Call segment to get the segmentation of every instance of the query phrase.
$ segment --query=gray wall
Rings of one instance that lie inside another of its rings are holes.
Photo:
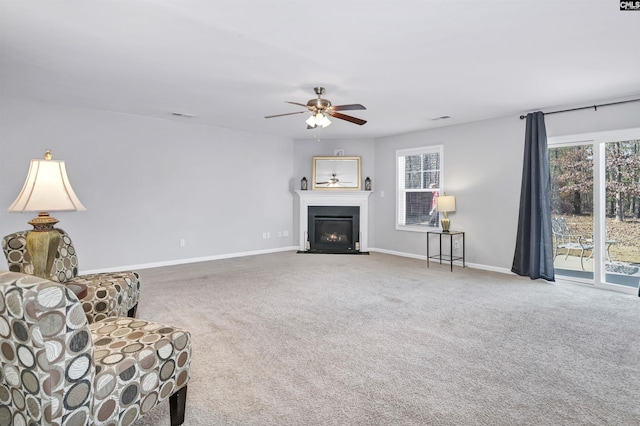
[[[499,270],[510,270],[515,246],[523,155],[525,121],[515,116],[505,117],[384,138],[376,141],[376,159],[375,168],[377,184],[375,198],[377,208],[371,245],[380,250],[419,257],[426,255],[426,236],[422,233],[395,230],[395,150],[430,145],[444,144],[444,169],[445,191],[450,195],[456,195],[457,211],[449,215],[453,228],[466,231],[467,261],[478,267]],[[628,128],[640,127],[640,102],[600,108],[597,112],[586,110],[546,116],[547,133],[549,137]],[[565,107],[548,107],[543,111],[554,111]],[[379,192],[384,190],[384,198]]]
[[[151,265],[291,248],[298,245],[295,192],[303,175],[310,179],[313,155],[333,155],[335,148],[362,157],[362,177],[371,176],[374,191],[370,199],[370,249],[417,257],[425,257],[425,234],[395,230],[395,149],[444,144],[445,191],[457,197],[457,211],[450,215],[453,228],[467,231],[467,260],[475,266],[507,271],[512,263],[519,198],[525,122],[512,116],[377,139],[337,140],[295,140],[197,125],[185,121],[165,120],[5,98],[0,102],[0,236],[24,228],[35,214],[5,212],[23,185],[30,158],[40,158],[46,148],[51,148],[56,159],[65,159],[73,187],[88,210],[84,212],[62,212],[54,214],[76,242],[82,270],[115,269],[131,265]],[[549,137],[640,126],[640,102],[549,116],[546,120]],[[180,249],[178,241],[186,238],[186,247]],[[263,240],[262,232],[270,232],[272,238]],[[288,231],[288,237],[277,237],[279,231]]]
[[[46,148],[52,149],[55,159],[65,160],[71,184],[88,211],[80,212],[59,212],[52,215],[61,221],[57,226],[72,234],[82,270],[103,269],[257,251],[292,246],[292,209],[283,207],[293,203],[289,188],[293,173],[293,140],[197,125],[181,122],[3,98],[0,109],[0,235],[32,227],[25,223],[37,214],[31,213],[7,213],[6,209],[17,195],[24,182],[30,159],[41,158]],[[278,231],[288,231],[288,237],[277,238]],[[270,232],[272,238],[263,240],[262,232]],[[187,240],[184,248],[179,247],[180,238]]]

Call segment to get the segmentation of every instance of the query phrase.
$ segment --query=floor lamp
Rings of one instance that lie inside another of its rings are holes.
[[[57,251],[60,238],[60,233],[53,227],[59,221],[48,214],[52,211],[73,211],[86,210],[75,194],[68,179],[64,161],[52,160],[51,151],[46,150],[44,160],[31,160],[29,171],[23,187],[19,195],[9,208],[9,212],[40,212],[37,217],[27,223],[33,225],[33,229],[27,233],[26,244],[34,270],[33,275],[44,278],[50,278],[51,270]]]

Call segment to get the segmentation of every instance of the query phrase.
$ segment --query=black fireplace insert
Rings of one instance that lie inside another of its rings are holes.
[[[310,206],[308,209],[308,252],[325,253],[359,253],[360,207],[356,206]]]

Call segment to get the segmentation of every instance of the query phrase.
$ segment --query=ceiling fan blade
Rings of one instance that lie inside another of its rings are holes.
[[[264,117],[266,118],[271,118],[284,116],[297,114],[306,113],[309,111],[298,111],[300,112],[287,113],[275,115],[267,116]]]
[[[366,109],[363,105],[359,104],[350,104],[348,105],[342,105],[334,106],[330,107],[335,111],[348,110],[364,110]]]
[[[288,101],[284,101],[287,103],[288,103],[301,106],[305,108],[307,108],[309,107],[305,104],[294,102]]]
[[[366,123],[368,121],[354,117],[336,112],[336,113],[329,114],[332,115],[330,116],[337,118],[351,122],[355,124],[362,125]]]

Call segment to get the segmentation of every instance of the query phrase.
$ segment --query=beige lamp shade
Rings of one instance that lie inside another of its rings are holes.
[[[455,196],[449,196],[443,195],[445,196],[440,196],[436,198],[437,207],[436,207],[439,212],[452,212],[456,210],[456,203]]]
[[[49,211],[71,211],[86,210],[74,192],[68,179],[64,161],[53,161],[51,152],[47,149],[44,160],[32,160],[30,166],[26,180],[21,191],[16,199],[7,210],[11,212],[39,212],[37,217],[27,223],[33,225],[33,229],[27,233],[26,240],[27,251],[30,255],[33,268],[33,274],[46,279],[50,278],[51,270],[60,238],[60,233],[53,227],[59,221],[49,215]]]
[[[38,160],[33,159],[30,164],[29,172],[21,192],[8,209],[11,212],[80,211],[86,210],[76,195],[70,184],[67,174],[64,161],[60,161],[48,159]]]

